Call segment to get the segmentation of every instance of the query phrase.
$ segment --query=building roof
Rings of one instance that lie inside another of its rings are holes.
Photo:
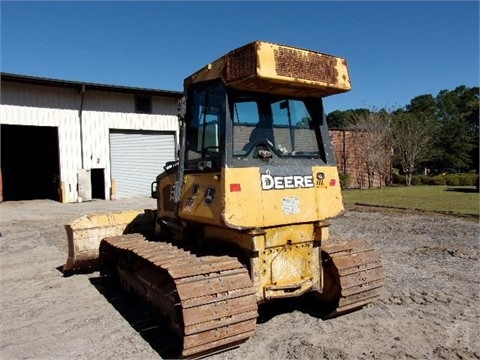
[[[85,89],[102,91],[126,93],[141,95],[162,96],[180,98],[183,93],[179,91],[175,91],[154,89],[135,87],[122,86],[102,84],[85,82],[64,80],[55,79],[8,73],[1,72],[0,74],[2,83],[4,81],[36,85],[53,86],[58,87],[80,89],[85,88]]]

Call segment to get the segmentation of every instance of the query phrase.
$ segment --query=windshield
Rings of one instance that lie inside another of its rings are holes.
[[[230,97],[231,111],[231,117],[233,121],[233,155],[238,157],[247,156],[256,146],[266,146],[278,156],[283,157],[298,157],[319,158],[319,153],[317,139],[312,122],[312,117],[304,101],[295,99],[260,96],[255,97],[243,94],[236,95],[232,102]]]

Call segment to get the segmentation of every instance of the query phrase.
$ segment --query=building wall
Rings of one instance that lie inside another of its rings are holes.
[[[152,114],[135,114],[135,94],[126,93],[90,90],[86,89],[82,103],[81,88],[77,89],[2,81],[0,113],[0,124],[39,126],[50,126],[58,128],[60,175],[63,197],[61,202],[73,202],[77,200],[77,174],[80,169],[105,168],[105,194],[110,194],[111,182],[110,170],[109,135],[109,129],[166,131],[175,133],[178,140],[177,107],[177,99],[173,97],[161,96],[152,96]]]
[[[337,130],[330,130],[329,132],[332,142],[333,150],[335,155],[337,166],[339,173],[347,173],[350,177],[350,188],[363,188],[368,187],[368,177],[364,167],[361,155],[361,151],[359,147],[359,143],[356,139],[357,135],[355,131]],[[390,181],[390,176],[382,182],[379,175],[375,174],[373,183],[373,187],[379,187],[388,185]],[[378,151],[387,151],[383,149],[378,149]]]

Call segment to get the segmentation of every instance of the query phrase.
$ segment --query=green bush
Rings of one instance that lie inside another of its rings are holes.
[[[442,176],[438,175],[430,178],[433,180],[433,184],[431,185],[446,185],[446,179]]]
[[[446,185],[449,186],[460,186],[460,183],[459,176],[455,174],[448,174],[444,176],[446,180]]]
[[[350,186],[351,182],[351,178],[349,174],[347,173],[340,173],[339,176],[339,178],[341,189],[346,189]]]
[[[434,177],[429,177],[424,175],[420,175],[419,177],[420,181],[421,184],[428,185],[435,185],[434,182]]]
[[[475,173],[467,173],[463,174],[458,174],[458,175],[460,186],[475,186],[475,184],[477,176]]]
[[[474,173],[464,173],[460,174],[449,174],[442,176],[444,177],[446,181],[446,185],[451,186],[475,186],[476,184],[476,180],[478,175]]]
[[[411,185],[436,185],[459,186],[476,186],[478,175],[474,173],[464,173],[462,174],[449,174],[432,176],[420,175],[416,175],[412,176],[412,180]],[[405,175],[401,175],[394,172],[393,175],[393,184],[405,185],[406,183]]]
[[[421,184],[426,185],[446,185],[446,181],[444,177],[439,175],[437,176],[430,176],[420,175],[419,178],[421,182]]]

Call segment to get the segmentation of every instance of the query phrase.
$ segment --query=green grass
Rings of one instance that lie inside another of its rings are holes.
[[[412,210],[417,210],[439,212],[450,213],[462,215],[479,215],[480,211],[480,199],[479,194],[474,187],[454,186],[419,186],[402,186],[368,189],[348,189],[342,191],[343,198],[346,205],[360,204],[378,206],[401,208]]]

